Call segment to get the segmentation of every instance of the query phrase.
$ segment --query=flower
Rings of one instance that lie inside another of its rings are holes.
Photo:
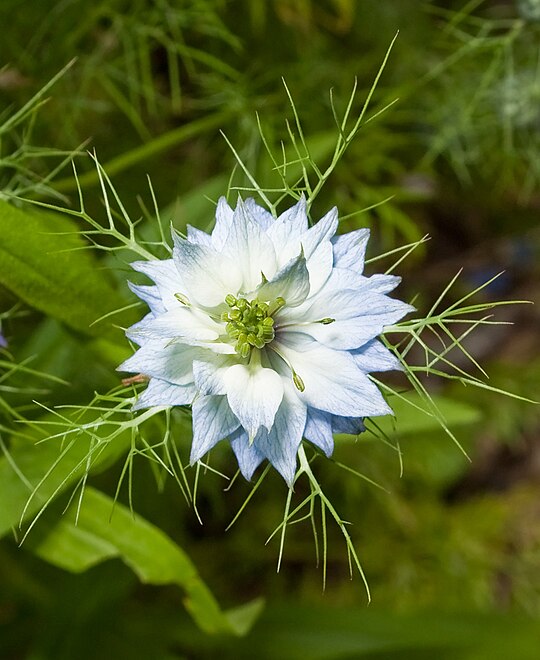
[[[217,206],[215,227],[210,235],[188,225],[187,239],[173,234],[174,247],[172,259],[134,262],[131,266],[154,281],[154,286],[129,284],[131,289],[151,308],[148,315],[125,332],[140,347],[135,354],[122,364],[118,370],[142,373],[151,380],[133,407],[192,405],[193,423],[192,463],[196,462],[221,440],[228,437],[243,475],[249,480],[265,458],[279,471],[289,485],[294,481],[298,449],[304,437],[330,457],[333,450],[333,432],[355,434],[364,430],[363,418],[393,413],[367,374],[400,368],[396,358],[377,338],[386,326],[402,318],[413,307],[387,296],[401,280],[391,275],[362,276],[369,229],[360,229],[337,237],[338,215],[336,207],[310,228],[304,198],[276,218],[251,199],[239,200],[234,212],[222,197]]]

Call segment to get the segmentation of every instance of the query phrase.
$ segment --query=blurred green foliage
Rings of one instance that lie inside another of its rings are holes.
[[[367,609],[360,580],[350,581],[347,554],[337,530],[330,528],[327,586],[323,595],[309,524],[291,528],[279,576],[275,572],[278,541],[263,542],[280,522],[287,490],[277,477],[269,475],[231,530],[224,531],[252,489],[241,482],[231,489],[218,473],[199,474],[195,509],[187,504],[156,439],[172,432],[180,461],[187,462],[189,434],[185,416],[150,420],[143,450],[133,450],[135,434],[115,434],[115,425],[95,430],[92,475],[86,478],[82,440],[62,444],[34,442],[76,417],[78,409],[49,412],[59,403],[86,407],[95,394],[119,385],[115,367],[130,349],[118,330],[143,308],[92,321],[134,301],[125,287],[132,255],[87,232],[85,240],[72,232],[89,229],[75,216],[69,219],[31,209],[14,196],[78,209],[79,196],[68,158],[74,155],[88,214],[107,222],[97,171],[84,149],[95,150],[144,240],[158,242],[168,225],[209,227],[215,199],[231,187],[249,186],[219,130],[223,130],[250,171],[267,186],[275,180],[259,131],[278,153],[293,117],[281,79],[285,78],[303,122],[313,158],[326,167],[336,136],[329,89],[338,112],[343,113],[356,77],[361,103],[397,30],[400,36],[374,95],[370,117],[399,97],[397,103],[363,127],[318,198],[314,215],[336,204],[343,218],[342,231],[369,225],[374,233],[371,256],[431,233],[433,239],[401,266],[404,294],[423,310],[462,265],[465,291],[504,268],[508,274],[483,295],[539,300],[540,4],[530,0],[375,1],[255,0],[78,0],[17,2],[2,0],[0,54],[0,323],[9,348],[0,348],[0,437],[5,455],[0,461],[0,657],[10,659],[253,657],[270,658],[537,658],[540,609],[539,408],[489,393],[445,386],[436,376],[426,382],[472,462],[433,423],[433,419],[393,400],[399,419],[382,421],[387,444],[366,433],[354,442],[340,440],[333,461],[315,460],[314,470],[348,520],[376,605]],[[538,312],[526,309],[501,316],[517,325],[479,328],[466,345],[492,376],[492,385],[537,399],[540,380]],[[203,635],[183,609],[179,586],[191,596],[189,609],[203,631],[248,628],[263,596],[268,606],[245,639]],[[212,466],[228,475],[234,472],[229,451],[217,449]],[[145,175],[149,173],[164,224],[159,231]],[[52,498],[20,549],[18,543],[44,502],[38,498]],[[339,468],[344,463],[383,487],[379,488]],[[77,58],[46,92],[27,105],[73,58]],[[114,539],[127,538],[123,525],[132,533],[131,547],[116,547]],[[44,489],[27,504],[33,486],[45,476]],[[104,251],[62,251],[91,245],[96,239]],[[137,529],[129,526],[129,505],[137,512]],[[115,442],[99,445],[100,434],[111,434]],[[119,498],[109,526],[109,500]],[[80,504],[81,526],[71,524]],[[79,499],[83,485],[89,485],[88,498]]]

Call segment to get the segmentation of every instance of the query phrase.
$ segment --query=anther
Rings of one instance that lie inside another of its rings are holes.
[[[286,302],[284,298],[280,297],[278,297],[271,306],[268,311],[268,315],[271,316],[281,309],[281,308],[285,306]]]
[[[297,389],[302,393],[305,389],[305,385],[301,377],[293,370],[292,373],[293,378],[293,382]]]
[[[188,297],[181,293],[175,293],[174,295],[177,300],[181,303],[186,306],[190,306],[190,303]]]

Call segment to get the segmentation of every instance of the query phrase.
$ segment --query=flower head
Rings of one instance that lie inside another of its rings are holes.
[[[367,373],[400,368],[397,359],[376,338],[413,308],[386,295],[398,285],[400,278],[389,275],[362,276],[369,230],[363,229],[336,236],[338,214],[335,208],[310,228],[304,198],[276,219],[252,199],[239,200],[234,212],[222,197],[217,206],[215,227],[210,235],[190,226],[185,240],[175,234],[172,260],[134,262],[131,267],[153,279],[154,286],[130,285],[133,291],[149,305],[150,313],[125,333],[141,348],[118,369],[129,372],[141,372],[151,380],[134,407],[192,405],[193,421],[192,463],[202,458],[217,442],[228,437],[242,473],[248,480],[263,460],[267,458],[290,484],[294,479],[298,449],[304,437],[330,456],[333,450],[333,432],[356,434],[364,430],[363,419],[393,412]]]

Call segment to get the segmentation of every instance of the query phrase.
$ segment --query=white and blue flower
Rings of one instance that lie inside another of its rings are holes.
[[[129,285],[150,308],[150,314],[127,330],[127,336],[141,348],[118,369],[143,374],[151,380],[135,404],[135,408],[191,405],[193,417],[192,463],[198,461],[221,440],[228,437],[243,475],[249,480],[258,466],[267,458],[290,485],[295,476],[298,449],[304,437],[329,456],[333,450],[333,433],[358,433],[364,430],[363,418],[393,413],[368,374],[400,368],[397,359],[377,338],[386,326],[395,323],[414,308],[387,295],[399,284],[399,277],[387,275],[362,276],[368,228],[337,236],[338,216],[336,207],[310,228],[304,198],[276,219],[252,199],[240,200],[234,212],[222,197],[217,206],[215,226],[211,235],[188,226],[187,240],[174,234],[173,259],[136,262],[131,266],[154,281],[154,286]]]

